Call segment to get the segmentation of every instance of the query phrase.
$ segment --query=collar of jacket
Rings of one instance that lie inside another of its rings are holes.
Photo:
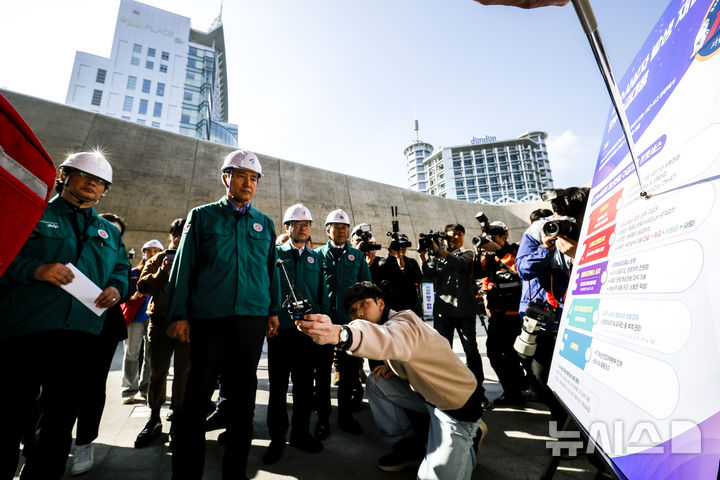
[[[49,203],[58,215],[67,215],[72,214],[77,212],[67,204],[68,203],[61,198],[60,195],[55,195],[49,202]],[[90,215],[93,219],[93,221],[100,218],[96,211],[92,207],[88,207],[90,211]]]
[[[279,246],[278,249],[282,251],[290,251],[293,249],[298,249],[291,245],[291,240],[288,240],[287,242]],[[307,246],[304,246],[302,250],[303,254],[308,250]]]
[[[220,199],[218,203],[224,207],[232,214],[236,209],[228,198],[225,196]],[[257,211],[252,203],[250,203],[250,206],[244,215],[248,215],[253,218],[257,217],[259,212]]]

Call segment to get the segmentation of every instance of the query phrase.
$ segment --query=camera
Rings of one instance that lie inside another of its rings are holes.
[[[165,259],[169,260],[168,261],[168,262],[172,262],[177,252],[177,249],[167,249],[165,252]]]
[[[516,339],[514,345],[515,351],[525,358],[533,357],[536,353],[537,345],[536,339],[539,334],[556,334],[559,326],[560,309],[552,307],[537,299],[527,306],[521,332]]]
[[[565,189],[553,189],[542,192],[541,197],[543,201],[550,201],[553,212],[557,215],[578,218],[583,216],[587,202],[589,193],[589,189],[585,187],[573,187]]]
[[[380,250],[382,246],[375,243],[375,240],[369,224],[361,224],[356,227],[352,233],[353,242],[355,247],[364,253]]]
[[[542,229],[543,232],[546,236],[551,237],[563,236],[571,239],[577,241],[579,240],[580,232],[580,228],[572,217],[566,217],[560,219],[550,220],[543,224]]]
[[[488,230],[489,220],[487,216],[481,211],[475,215],[476,220],[479,222],[482,233],[479,235],[475,235],[471,240],[474,247],[479,248],[491,241],[489,237]]]
[[[398,250],[402,248],[410,248],[412,244],[406,234],[399,233],[399,223],[397,210],[398,206],[391,206],[392,227],[392,231],[386,234],[391,237],[391,242],[388,248],[390,250]]]
[[[433,242],[438,244],[442,248],[446,248],[448,239],[449,239],[448,235],[443,232],[434,232],[431,230],[430,232],[425,234],[421,233],[418,239],[418,252],[421,253],[426,252],[433,253],[434,249]]]
[[[282,304],[282,308],[285,308],[293,320],[302,320],[306,314],[312,313],[313,308],[309,300],[303,297],[297,290],[294,284],[290,279],[285,268],[283,260],[278,259],[275,264],[282,270],[288,284],[290,292],[286,297]]]

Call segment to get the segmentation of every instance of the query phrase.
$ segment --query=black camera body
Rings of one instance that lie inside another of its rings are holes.
[[[542,229],[543,232],[546,236],[551,237],[563,236],[573,240],[578,241],[580,236],[580,229],[575,220],[567,216],[566,218],[551,220],[543,224]]]
[[[418,239],[418,252],[428,252],[432,253],[434,250],[433,242],[438,244],[441,248],[446,245],[449,238],[448,235],[443,232],[434,232],[431,230],[430,232],[425,234],[421,233]]]
[[[282,308],[285,308],[293,320],[302,320],[306,314],[313,313],[313,307],[309,300],[303,297],[297,290],[294,284],[290,279],[285,268],[283,260],[278,259],[275,264],[282,270],[287,282],[290,292],[286,297],[282,304]]]

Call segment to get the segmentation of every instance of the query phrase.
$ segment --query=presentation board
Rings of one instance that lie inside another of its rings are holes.
[[[614,110],[608,116],[554,353],[549,385],[623,476],[632,479],[717,479],[720,451],[720,205],[720,0],[672,0],[618,85],[637,146],[643,187],[651,196],[642,199],[636,172]]]

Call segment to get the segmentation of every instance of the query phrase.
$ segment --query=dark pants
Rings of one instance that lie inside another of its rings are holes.
[[[340,378],[337,395],[338,403],[338,412],[339,416],[352,414],[352,399],[354,392],[359,392],[360,398],[362,398],[362,387],[359,376],[359,371],[363,365],[363,358],[355,357],[351,356],[344,352],[339,351],[337,354]]]
[[[187,383],[190,366],[190,345],[173,339],[167,335],[168,321],[164,316],[151,316],[149,324],[148,333],[150,364],[150,379],[148,389],[148,406],[152,409],[159,409],[166,403],[167,378],[173,354],[175,355],[172,389],[171,408],[174,412],[180,411]]]
[[[302,438],[309,436],[309,422],[312,409],[313,383],[313,366],[311,360],[314,348],[314,343],[311,338],[294,328],[278,330],[278,335],[268,340],[268,368],[270,387],[267,422],[271,440],[284,443],[288,427],[286,396],[290,377],[292,380],[293,405],[292,410],[292,432],[291,437]]]
[[[449,340],[451,347],[453,343],[454,331],[457,330],[466,356],[467,367],[472,371],[481,386],[484,381],[484,375],[481,356],[478,349],[476,337],[476,320],[474,316],[472,317],[449,318],[439,317],[435,317],[434,322],[434,328],[444,337]]]
[[[518,315],[507,315],[503,312],[491,312],[488,327],[488,333],[486,343],[487,355],[503,389],[506,396],[519,397],[522,391],[528,387],[520,357],[514,348],[515,339],[520,333],[522,321]]]
[[[175,443],[172,457],[173,463],[173,480],[202,479],[205,455],[205,423],[208,403],[217,384],[218,375],[222,375],[223,389],[231,403],[227,413],[227,425],[226,443],[222,463],[222,479],[246,478],[247,461],[253,433],[253,420],[257,383],[257,370],[267,325],[267,317],[235,316],[217,319],[196,319],[190,321],[190,371],[182,409],[176,421]]]
[[[328,422],[331,412],[331,373],[333,361],[334,347],[329,345],[314,345],[313,354],[313,363],[315,388],[314,391],[314,405],[318,415],[318,422]]]
[[[85,380],[87,376],[81,373],[92,360],[92,346],[94,335],[82,332],[57,330],[31,334],[17,337],[0,339],[0,365],[6,366],[3,381],[13,386],[12,392],[6,392],[0,396],[0,411],[4,416],[0,430],[0,479],[12,479],[17,468],[20,439],[33,417],[32,410],[36,407],[40,391],[39,406],[40,416],[32,449],[29,453],[21,478],[25,480],[47,480],[60,479],[65,471],[67,458],[71,447],[73,426],[77,416],[78,403],[76,395],[68,393],[86,391]]]
[[[76,446],[91,444],[98,436],[99,427],[104,409],[106,397],[106,387],[107,379],[113,358],[119,342],[117,339],[101,334],[93,339],[93,361],[82,367],[87,369],[87,379],[86,390],[78,395],[77,399],[79,406],[77,419]]]

